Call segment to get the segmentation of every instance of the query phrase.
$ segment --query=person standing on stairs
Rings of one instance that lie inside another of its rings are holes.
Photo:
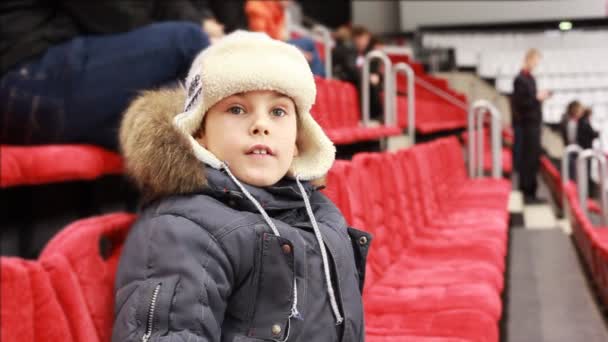
[[[594,140],[599,137],[599,133],[593,128],[590,121],[592,114],[591,108],[584,108],[582,115],[578,121],[576,132],[576,143],[583,149],[592,149]],[[587,168],[588,190],[588,194],[589,198],[593,198],[596,196],[598,189],[595,183],[591,177],[591,161],[587,159]]]
[[[511,102],[513,117],[513,124],[515,135],[513,151],[517,173],[519,178],[519,188],[523,193],[526,203],[534,203],[538,201],[536,197],[537,181],[537,173],[539,169],[539,160],[541,152],[541,134],[542,112],[541,103],[551,95],[550,91],[543,90],[537,91],[536,82],[532,73],[539,63],[541,56],[540,51],[536,49],[531,49],[526,52],[523,68],[514,80],[513,92]]]

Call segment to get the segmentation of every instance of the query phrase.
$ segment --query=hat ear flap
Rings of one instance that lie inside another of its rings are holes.
[[[293,177],[297,176],[300,180],[311,180],[323,177],[329,170],[333,164],[336,150],[334,145],[329,139],[318,124],[307,111],[300,114],[297,143],[298,155],[295,156],[288,173],[289,176]]]

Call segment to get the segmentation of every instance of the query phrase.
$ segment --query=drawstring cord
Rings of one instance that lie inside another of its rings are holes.
[[[246,189],[231,172],[228,167],[228,166],[225,162],[222,163],[222,167],[233,181],[250,201],[251,201],[263,217],[265,221],[270,227],[273,232],[276,236],[280,236],[280,234],[274,223],[259,203]],[[295,276],[294,278],[294,288],[293,293],[294,299],[293,304],[291,310],[290,318],[293,317],[301,320],[301,316],[297,308],[297,284]]]
[[[336,325],[342,324],[343,318],[340,312],[333,287],[333,284],[331,279],[329,263],[326,249],[324,241],[313,212],[306,192],[297,175],[296,182],[303,198],[308,216],[313,228],[314,233],[320,248],[324,272],[330,304],[336,320]],[[269,225],[276,236],[281,236],[274,223],[259,203],[246,189],[231,172],[227,164],[224,161],[222,168],[250,201],[251,201],[262,216],[267,224]],[[294,277],[294,299],[291,311],[290,317],[301,319],[301,316],[297,308],[297,283]]]
[[[296,182],[300,190],[305,203],[306,209],[314,231],[317,240],[320,248],[327,287],[327,291],[330,299],[330,304],[336,320],[336,325],[340,325],[343,321],[343,318],[339,310],[332,283],[331,278],[329,265],[326,248],[320,230],[318,226],[307,195],[303,186],[300,181],[298,176],[296,176]]]

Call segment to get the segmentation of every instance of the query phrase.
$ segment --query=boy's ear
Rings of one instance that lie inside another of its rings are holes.
[[[203,128],[201,126],[193,135],[194,139],[202,146],[206,148],[206,141]]]
[[[203,134],[199,134],[195,136],[194,135],[195,140],[203,147],[206,148],[206,140],[204,135]]]

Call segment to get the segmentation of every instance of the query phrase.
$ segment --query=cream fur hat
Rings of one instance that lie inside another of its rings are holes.
[[[290,97],[295,103],[299,121],[297,142],[300,155],[295,157],[288,172],[288,176],[293,177],[297,176],[303,180],[310,180],[322,177],[328,172],[335,159],[335,148],[333,144],[310,114],[310,110],[315,101],[316,89],[314,78],[307,61],[299,49],[286,43],[272,39],[264,33],[237,31],[223,38],[199,54],[194,61],[186,79],[187,98],[184,105],[184,111],[176,116],[173,123],[178,130],[187,136],[190,142],[193,152],[197,159],[216,169],[221,169],[222,161],[198,143],[192,136],[199,128],[208,109],[221,100],[237,93],[259,90],[272,90]]]

